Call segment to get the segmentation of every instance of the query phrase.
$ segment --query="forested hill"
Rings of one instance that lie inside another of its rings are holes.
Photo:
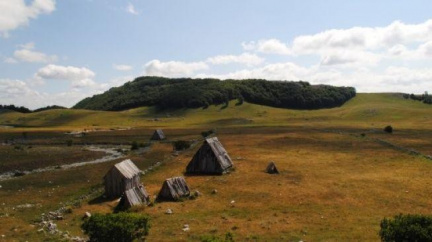
[[[356,95],[355,89],[351,87],[337,87],[325,85],[311,85],[307,82],[275,81],[268,81],[260,79],[234,80],[202,79],[150,77],[140,77],[132,81],[127,83],[120,87],[112,88],[104,93],[84,99],[72,107],[77,109],[108,110],[112,111],[129,109],[144,106],[157,106],[161,108],[191,108],[206,107],[210,105],[226,103],[231,100],[238,99],[240,104],[244,101],[251,103],[276,107],[299,109],[313,109],[337,107],[343,104]]]

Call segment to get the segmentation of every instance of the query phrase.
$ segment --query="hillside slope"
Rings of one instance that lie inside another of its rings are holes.
[[[49,110],[36,113],[25,114],[14,112],[1,113],[0,118],[0,125],[7,125],[21,127],[80,127],[90,128],[105,127],[109,128],[116,127],[137,127],[144,126],[151,127],[190,126],[202,126],[211,127],[244,125],[251,126],[281,126],[304,125],[311,123],[318,125],[322,122],[339,126],[355,125],[361,127],[368,127],[372,125],[397,124],[402,126],[419,125],[426,126],[432,123],[432,110],[430,105],[402,98],[400,94],[359,94],[339,108],[315,110],[297,110],[277,108],[253,104],[245,102],[241,105],[236,105],[236,101],[231,101],[227,107],[223,105],[211,106],[205,109],[197,108],[168,109],[161,111],[154,107],[145,107],[116,112],[108,111],[99,111],[68,109],[62,110]]]

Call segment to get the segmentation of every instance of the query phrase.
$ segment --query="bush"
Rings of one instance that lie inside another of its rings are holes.
[[[416,215],[404,215],[400,214],[391,219],[384,218],[381,222],[380,226],[381,228],[379,233],[382,241],[396,241],[394,242],[403,241],[432,241],[432,216]]]
[[[69,139],[71,140],[66,140],[66,145],[68,146],[72,146],[73,142],[73,140]]]
[[[384,131],[388,133],[392,133],[393,131],[393,130],[392,126],[388,125],[390,126],[386,126],[384,129]]]
[[[210,130],[201,132],[202,137],[206,138],[207,137],[213,134],[215,134],[215,130],[213,129]]]
[[[127,213],[118,213],[116,214],[108,214],[104,215],[100,214],[94,214],[83,223],[82,228],[86,234],[90,236],[90,241],[132,241],[136,239],[139,239],[147,235],[150,228],[149,219],[147,216],[139,214]]]
[[[174,141],[173,144],[174,150],[180,151],[178,150],[184,150],[188,149],[191,145],[192,144],[188,141],[182,140],[177,140],[179,141]]]
[[[133,141],[131,145],[131,148],[129,149],[133,150],[137,150],[139,147],[138,143],[136,142],[138,141]]]

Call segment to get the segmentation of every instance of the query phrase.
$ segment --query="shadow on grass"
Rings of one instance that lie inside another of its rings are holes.
[[[109,198],[107,197],[103,194],[89,201],[88,204],[91,205],[100,204],[105,202],[109,202],[119,199],[117,198]]]

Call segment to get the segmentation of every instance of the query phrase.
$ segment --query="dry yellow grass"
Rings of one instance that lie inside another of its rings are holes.
[[[302,129],[276,133],[269,129],[269,134],[264,135],[266,128],[248,130],[242,134],[235,134],[240,130],[222,130],[224,134],[218,136],[235,162],[235,169],[231,174],[220,176],[189,176],[185,178],[192,189],[204,194],[196,200],[156,203],[155,206],[138,209],[138,211],[150,215],[153,222],[148,241],[180,241],[199,240],[201,236],[214,234],[222,237],[227,232],[232,232],[238,240],[278,241],[282,240],[293,241],[303,240],[310,241],[345,241],[349,240],[374,241],[378,240],[379,223],[383,217],[403,213],[429,213],[432,203],[426,194],[432,194],[432,165],[429,161],[408,155],[383,146],[371,140],[354,136]],[[182,175],[197,146],[195,149],[168,160],[157,170],[144,176],[142,180],[151,195],[157,194],[164,180],[169,177]],[[113,203],[84,205],[77,214],[78,218],[85,211],[112,211]],[[275,161],[281,173],[277,175],[270,175],[264,172],[266,165],[271,160]],[[190,224],[190,232],[182,232],[183,224]],[[164,213],[169,207],[175,212],[171,216]],[[218,194],[211,194],[213,189],[218,189]]]
[[[221,176],[190,176],[185,177],[192,190],[199,190],[203,195],[194,200],[157,203],[153,206],[132,209],[137,212],[149,214],[152,225],[148,241],[196,241],[206,234],[222,237],[229,231],[240,241],[379,241],[378,231],[381,219],[401,213],[415,213],[430,214],[432,203],[429,198],[432,191],[432,164],[430,160],[408,154],[378,143],[375,139],[382,139],[403,147],[417,150],[431,156],[432,116],[430,106],[391,95],[362,94],[342,107],[328,110],[302,111],[278,109],[248,104],[238,107],[232,105],[224,111],[213,107],[208,110],[183,110],[171,117],[157,122],[148,120],[154,113],[140,114],[144,109],[125,111],[110,120],[113,124],[136,125],[134,130],[95,134],[88,139],[94,141],[108,139],[124,141],[137,138],[141,135],[147,139],[154,127],[163,127],[172,139],[187,139],[198,138],[201,131],[217,128],[218,136],[235,163],[235,170],[229,174]],[[37,240],[44,237],[29,226],[32,216],[55,207],[61,202],[87,192],[90,186],[100,186],[101,178],[112,163],[108,163],[87,167],[41,175],[27,176],[17,179],[17,184],[11,181],[1,183],[0,196],[7,197],[7,212],[15,205],[24,203],[29,197],[43,206],[33,212],[14,212],[14,217],[1,217],[0,233],[5,233],[10,238]],[[141,178],[148,192],[153,195],[157,194],[164,180],[173,176],[183,175],[186,166],[199,146],[175,156],[171,155],[171,144],[155,144],[150,153],[129,156],[142,168],[161,160],[164,164]],[[74,235],[82,235],[79,227],[84,212],[112,212],[117,201],[93,202],[86,201],[59,223],[60,229],[69,231]],[[85,116],[76,123],[70,122],[65,126],[34,128],[35,132],[55,132],[73,127],[79,129],[87,127],[89,120],[102,120],[114,114],[101,114],[101,116]],[[50,180],[62,186],[51,198],[38,195],[37,191],[42,189],[42,194],[56,187],[43,183]],[[281,175],[270,175],[263,171],[270,160],[275,161]],[[391,135],[382,133],[383,126],[390,124],[394,127],[395,132]],[[7,130],[0,134],[4,136],[20,134],[21,130]],[[189,224],[190,232],[182,232],[183,224]],[[164,213],[169,207],[175,212],[171,216]],[[25,192],[16,192],[24,186]],[[211,194],[214,189],[218,190],[218,194]]]

